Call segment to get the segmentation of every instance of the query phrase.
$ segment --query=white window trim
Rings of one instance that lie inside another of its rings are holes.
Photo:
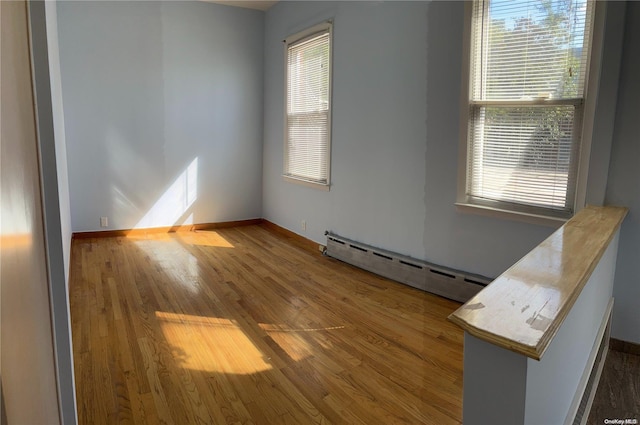
[[[319,190],[328,191],[330,190],[330,183],[325,184],[299,178],[283,174],[282,177],[284,181],[309,187],[314,188]]]
[[[285,78],[283,118],[284,124],[283,157],[283,172],[282,177],[284,181],[324,191],[329,191],[331,186],[331,175],[332,117],[333,107],[332,103],[333,55],[333,20],[327,20],[287,37],[283,40],[284,44],[284,72]],[[288,137],[287,89],[288,85],[288,46],[314,34],[323,31],[329,31],[329,88],[328,99],[329,109],[327,125],[328,148],[327,155],[327,183],[321,183],[292,176],[286,174],[286,166],[288,159],[287,145]]]
[[[470,64],[472,16],[474,1],[465,2],[462,59],[462,76],[460,98],[460,116],[457,194],[455,205],[458,211],[480,215],[556,227],[570,218],[553,215],[552,209],[547,211],[543,208],[528,208],[524,206],[520,208],[509,209],[489,204],[483,205],[470,201],[466,193],[470,99],[470,87],[471,75]],[[595,5],[591,47],[591,52],[588,59],[584,98],[584,108],[582,120],[581,141],[579,148],[576,185],[573,211],[573,215],[586,206],[587,184],[591,151],[592,137],[600,75],[600,65],[602,54],[605,17],[606,13],[606,2],[594,1]]]

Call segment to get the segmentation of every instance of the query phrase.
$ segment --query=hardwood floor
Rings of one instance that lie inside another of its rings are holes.
[[[74,240],[72,256],[71,309],[79,424],[147,423],[190,424],[301,424],[324,423],[385,424],[460,424],[462,412],[462,331],[446,319],[460,304],[389,281],[310,251],[259,225],[216,230],[128,237]]]

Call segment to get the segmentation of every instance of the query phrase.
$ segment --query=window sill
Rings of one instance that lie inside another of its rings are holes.
[[[330,191],[330,184],[325,184],[313,182],[289,176],[282,175],[283,180],[288,182],[293,183],[312,188],[323,191]]]
[[[463,202],[455,202],[457,210],[461,212],[508,220],[540,225],[557,228],[564,224],[569,219],[558,217],[548,216],[532,213],[508,210],[495,207],[474,204]]]

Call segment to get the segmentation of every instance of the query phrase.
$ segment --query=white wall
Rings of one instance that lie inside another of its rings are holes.
[[[73,231],[100,230],[99,216],[108,216],[110,229],[166,226],[253,218],[261,216],[263,12],[201,2],[181,2],[58,2],[59,35],[65,115],[72,225]]]
[[[621,228],[620,243],[614,290],[614,296],[616,300],[612,328],[612,337],[640,344],[640,316],[638,306],[640,298],[640,264],[639,260],[640,246],[640,132],[638,127],[640,114],[640,55],[640,2],[627,2],[625,30],[615,127],[606,197],[606,203],[626,206],[631,209]]]
[[[49,268],[51,264],[48,252],[50,245],[48,231],[51,227],[46,205],[51,189],[43,186],[44,176],[51,171],[40,164],[39,151],[42,145],[41,124],[51,127],[51,120],[40,120],[40,105],[34,111],[34,101],[47,98],[37,86],[49,78],[39,78],[38,71],[46,68],[36,66],[42,57],[46,57],[46,35],[41,24],[30,30],[27,1],[0,2],[0,36],[1,40],[0,89],[2,95],[0,113],[1,128],[0,159],[0,280],[1,318],[0,322],[2,379],[1,392],[4,423],[17,424],[62,424],[58,396],[55,347],[56,310],[52,311],[51,293],[55,284],[64,286],[64,279],[53,282]],[[63,275],[60,248],[56,252],[60,260],[55,264],[58,276]],[[45,40],[45,48],[34,39]],[[41,13],[39,23],[45,22]],[[48,135],[45,143],[53,140]],[[43,102],[42,108],[47,108],[47,103]]]

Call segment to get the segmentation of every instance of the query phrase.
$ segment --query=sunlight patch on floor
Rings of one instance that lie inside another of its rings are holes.
[[[183,242],[191,245],[215,247],[220,248],[235,248],[232,244],[218,233],[214,231],[197,231],[196,235],[191,232],[180,232],[176,233],[176,238],[180,239]]]
[[[268,357],[260,351],[238,325],[232,321],[227,319],[206,317],[163,312],[157,311],[155,315],[160,324],[164,336],[171,347],[173,355],[179,362],[180,366],[188,369],[216,373],[247,375],[266,371],[273,368]]]

